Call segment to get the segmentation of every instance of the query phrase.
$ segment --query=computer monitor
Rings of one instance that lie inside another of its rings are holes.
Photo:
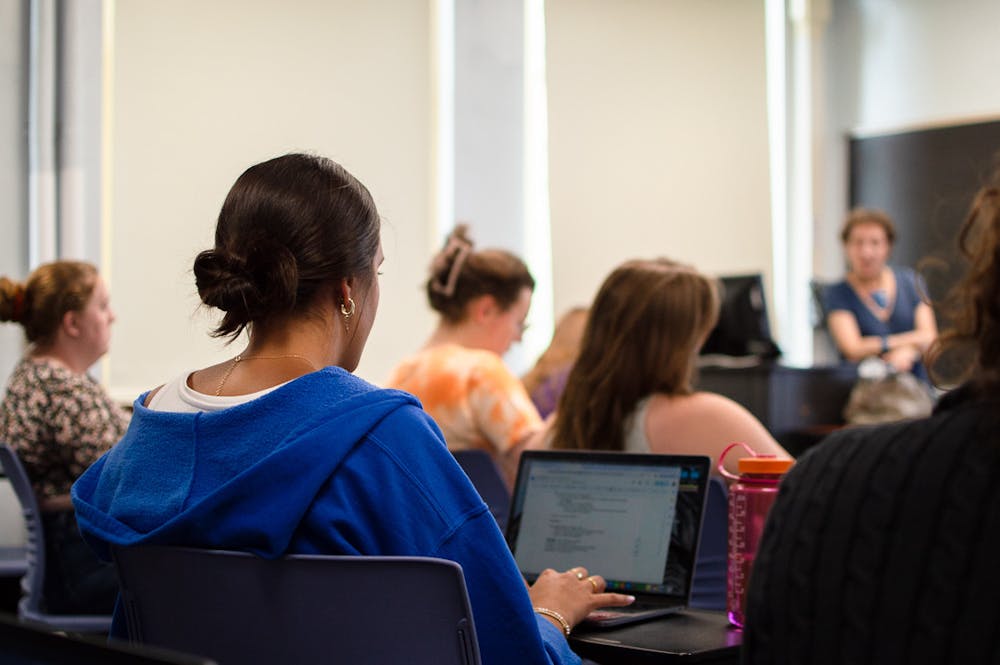
[[[215,665],[215,661],[205,658],[180,654],[159,648],[109,644],[102,638],[86,638],[70,637],[54,633],[42,627],[21,622],[9,615],[0,613],[0,663],[7,665]]]
[[[756,358],[760,360],[773,360],[782,354],[772,338],[768,318],[763,280],[760,273],[751,274],[722,276],[718,278],[721,286],[719,319],[700,352],[703,356],[715,355]]]

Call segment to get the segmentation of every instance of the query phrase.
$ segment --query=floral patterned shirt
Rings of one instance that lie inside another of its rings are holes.
[[[0,409],[0,441],[11,446],[19,456],[39,498],[52,497],[69,493],[71,485],[86,468],[121,438],[127,426],[128,417],[95,380],[86,374],[77,374],[62,366],[46,361],[24,357],[13,370]]]
[[[474,448],[485,449],[493,455],[505,452],[541,425],[541,420],[521,381],[511,373],[498,355],[490,351],[449,344],[428,348],[402,362],[392,373],[386,385],[412,393],[422,402],[424,408],[441,428],[449,448],[453,450]]]

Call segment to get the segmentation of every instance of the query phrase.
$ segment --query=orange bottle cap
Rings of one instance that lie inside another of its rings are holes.
[[[738,461],[738,469],[741,474],[745,473],[752,474],[782,474],[789,470],[795,462],[791,459],[779,458],[772,456],[759,456],[755,457],[740,458]]]

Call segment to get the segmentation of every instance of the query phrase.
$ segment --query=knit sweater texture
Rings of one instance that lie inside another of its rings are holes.
[[[767,523],[750,582],[742,662],[757,665],[898,664],[999,663],[1000,655],[1000,565],[1000,398],[997,394],[965,386],[943,397],[931,418],[883,426],[849,428],[836,433],[803,456],[785,478]]]

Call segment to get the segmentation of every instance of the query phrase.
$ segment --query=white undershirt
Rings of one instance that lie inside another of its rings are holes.
[[[254,400],[282,386],[287,382],[259,391],[245,395],[223,396],[208,395],[196,391],[187,384],[190,373],[185,373],[163,385],[150,401],[148,408],[158,411],[185,413],[210,412],[219,411]]]
[[[624,444],[626,452],[648,453],[652,451],[646,432],[646,425],[648,410],[650,402],[650,396],[639,401],[631,417],[627,420],[624,435]]]

